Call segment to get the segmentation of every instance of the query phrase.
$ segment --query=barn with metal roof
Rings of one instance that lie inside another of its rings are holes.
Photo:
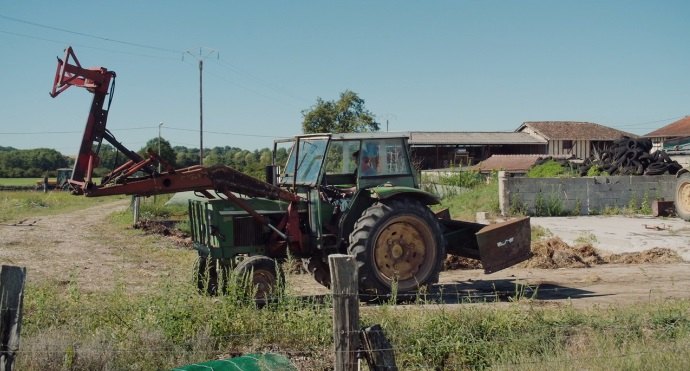
[[[410,132],[409,143],[415,160],[421,169],[444,168],[455,166],[469,166],[484,160],[494,154],[547,154],[547,141],[533,136],[527,133],[515,132],[430,132],[414,131]]]

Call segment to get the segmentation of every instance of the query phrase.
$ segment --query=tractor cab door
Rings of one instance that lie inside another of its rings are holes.
[[[324,166],[324,171],[320,180],[320,185],[324,187],[331,187],[345,191],[351,190],[357,186],[357,155],[360,151],[360,140],[342,140],[338,141],[332,140],[329,145]]]
[[[308,235],[310,239],[310,245],[322,248],[323,232],[323,215],[332,214],[332,207],[328,209],[329,205],[321,200],[320,185],[323,166],[330,137],[326,135],[297,136],[290,152],[287,163],[280,176],[280,186],[291,189],[309,202],[304,203],[306,215],[301,211],[302,226],[309,229]]]

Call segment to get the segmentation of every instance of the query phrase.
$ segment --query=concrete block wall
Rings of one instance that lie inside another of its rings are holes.
[[[577,178],[536,178],[514,177],[507,176],[505,172],[499,172],[499,199],[502,215],[510,215],[511,207],[522,205],[530,215],[535,213],[537,203],[557,205],[564,210],[573,215],[584,215],[599,214],[608,207],[625,208],[634,203],[638,208],[645,199],[649,206],[656,199],[674,200],[674,196],[676,179],[674,175],[648,176],[608,176]]]

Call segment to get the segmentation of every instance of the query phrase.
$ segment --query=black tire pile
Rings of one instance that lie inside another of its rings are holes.
[[[587,175],[591,167],[596,166],[610,175],[649,175],[676,174],[682,167],[677,161],[673,161],[665,151],[661,150],[650,153],[652,146],[652,140],[647,138],[633,139],[626,136],[614,141],[612,146],[602,151],[596,151],[587,159],[581,164],[577,168],[581,176]]]

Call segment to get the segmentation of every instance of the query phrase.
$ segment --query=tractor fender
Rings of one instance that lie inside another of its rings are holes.
[[[436,195],[416,188],[401,186],[384,185],[375,187],[369,189],[371,193],[371,197],[375,199],[382,200],[390,199],[396,197],[403,195],[414,198],[427,205],[440,204],[440,199]]]

